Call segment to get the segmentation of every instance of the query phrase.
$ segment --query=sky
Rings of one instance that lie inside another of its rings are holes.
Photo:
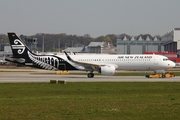
[[[180,27],[180,17],[179,13],[180,9],[180,0],[0,0],[0,34],[5,34],[8,32],[15,32],[19,35],[34,35],[37,33],[47,33],[54,34],[65,33],[68,35],[74,35],[83,36],[84,34],[88,34],[93,37],[105,36],[109,34],[120,34],[125,33],[129,35],[136,36],[140,34],[151,34],[152,36],[157,35],[163,35],[169,31],[174,28]]]

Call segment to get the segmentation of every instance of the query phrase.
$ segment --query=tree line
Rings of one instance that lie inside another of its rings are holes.
[[[24,40],[27,39],[31,39],[36,38],[37,40],[37,49],[38,51],[42,51],[43,40],[44,42],[44,51],[47,52],[51,52],[55,51],[58,52],[60,47],[61,51],[67,47],[80,47],[89,45],[90,42],[102,42],[102,41],[106,42],[110,42],[116,47],[117,40],[117,36],[117,35],[113,34],[109,34],[105,36],[100,36],[96,38],[91,38],[89,34],[85,34],[84,36],[70,35],[64,34],[66,33],[54,34],[38,33],[35,35],[28,36],[26,35],[20,35],[19,37],[26,42],[28,42]],[[3,44],[7,44],[9,43],[8,36],[5,34],[0,34],[0,43]],[[121,34],[119,35],[118,36],[118,38],[122,39],[125,35],[128,38],[131,36],[126,34]],[[142,38],[147,38],[145,37],[149,36],[151,40],[152,36],[148,34],[143,35],[141,34]]]

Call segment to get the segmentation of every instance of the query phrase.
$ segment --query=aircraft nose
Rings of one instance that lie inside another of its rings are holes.
[[[176,66],[176,64],[172,61],[168,63],[168,66],[171,68]]]

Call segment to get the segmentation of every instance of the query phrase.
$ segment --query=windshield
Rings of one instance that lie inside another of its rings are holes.
[[[170,59],[166,58],[163,58],[163,61],[168,61]]]

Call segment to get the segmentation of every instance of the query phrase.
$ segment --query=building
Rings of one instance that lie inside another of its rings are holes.
[[[97,53],[102,54],[100,53],[111,54],[116,54],[116,48],[111,44],[113,43],[105,42],[90,42],[90,43],[87,47],[87,52],[90,53]]]
[[[0,51],[0,65],[7,65],[12,64],[6,61],[5,60],[6,57],[12,57],[12,53],[11,46],[3,46],[3,51]]]
[[[148,51],[155,52],[159,52],[164,51],[164,48],[162,44],[162,41],[156,37],[156,36],[152,38],[151,36],[146,35],[146,38],[144,39],[143,40],[142,36],[140,36],[136,37],[132,36],[131,37],[126,35],[121,39],[118,35],[117,38],[117,54],[143,54],[143,53]]]
[[[164,47],[164,50],[170,52],[178,52],[179,55],[180,53],[180,52],[177,51],[180,51],[180,28],[173,28],[173,29],[162,36],[161,39],[163,43]]]
[[[68,47],[65,49],[61,51],[63,52],[64,51],[68,52],[79,53],[85,52],[85,47]]]

